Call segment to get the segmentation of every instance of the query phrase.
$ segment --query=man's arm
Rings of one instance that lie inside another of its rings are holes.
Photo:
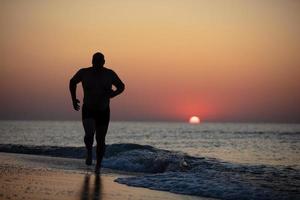
[[[77,84],[82,81],[82,70],[79,70],[71,79],[69,84],[69,88],[71,95],[73,106],[73,107],[77,112],[80,108],[80,104],[79,106],[80,101],[76,98],[76,92]]]
[[[113,84],[116,88],[116,90],[112,90],[110,96],[110,98],[112,98],[120,94],[125,90],[125,86],[124,83],[123,83],[115,72],[112,73],[114,73]]]

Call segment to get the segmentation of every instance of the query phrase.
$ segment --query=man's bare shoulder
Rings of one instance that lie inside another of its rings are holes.
[[[84,71],[82,72],[87,71],[88,71],[92,69],[92,67],[82,67],[84,68],[80,68],[79,71]]]
[[[115,71],[111,69],[106,67],[103,67],[106,72],[112,75],[117,74],[114,72]]]
[[[90,71],[91,71],[92,67],[82,67],[84,68],[80,68],[78,71],[78,73],[82,74],[87,72]]]

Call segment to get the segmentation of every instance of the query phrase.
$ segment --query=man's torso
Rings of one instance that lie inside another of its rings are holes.
[[[113,71],[104,67],[100,69],[98,68],[91,67],[83,69],[82,78],[82,84],[84,92],[84,99],[83,101],[85,106],[91,109],[102,110],[103,110],[109,107],[111,88],[112,90],[113,75]]]

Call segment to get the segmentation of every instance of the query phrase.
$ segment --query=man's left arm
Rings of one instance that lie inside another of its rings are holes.
[[[111,90],[110,98],[112,98],[120,94],[125,90],[125,86],[124,84],[115,72],[113,72],[113,79],[112,83],[116,88],[116,90],[111,89],[113,90]]]

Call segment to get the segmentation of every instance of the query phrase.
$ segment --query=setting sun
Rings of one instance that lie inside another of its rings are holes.
[[[200,122],[200,121],[199,117],[195,116],[191,116],[193,117],[190,117],[189,122],[191,124],[199,124]]]

